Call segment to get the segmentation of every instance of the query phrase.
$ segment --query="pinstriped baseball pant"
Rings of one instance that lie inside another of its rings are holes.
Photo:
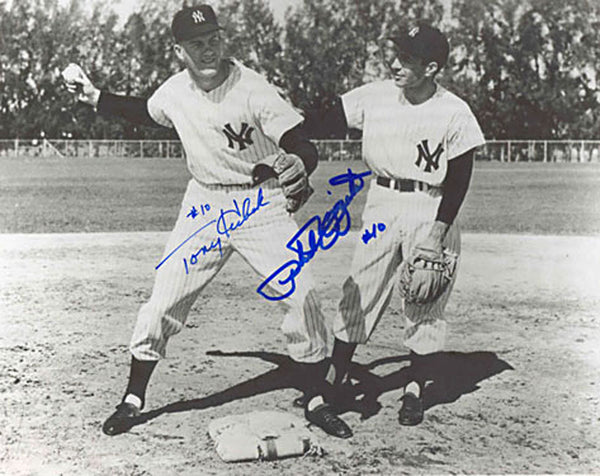
[[[377,185],[373,179],[370,186],[362,218],[364,228],[369,229],[373,224],[384,223],[387,228],[365,244],[359,239],[356,246],[349,275],[343,284],[343,294],[333,326],[335,336],[342,341],[354,343],[364,343],[368,341],[390,301],[397,276],[398,267],[415,245],[427,235],[436,216],[441,197],[441,190],[433,188],[428,191],[402,192]],[[426,354],[442,350],[445,342],[446,325],[444,311],[456,277],[456,272],[452,281],[445,292],[434,302],[426,305],[404,304],[406,322],[404,345],[418,354]],[[455,223],[450,227],[443,246],[460,255],[460,235],[458,227]]]
[[[197,233],[204,223],[218,217],[221,209],[227,210],[232,208],[234,199],[241,205],[246,197],[256,206],[258,188],[247,190],[209,190],[192,179],[188,185],[177,221],[166,246],[164,256],[182,244],[179,249],[158,268],[151,297],[140,309],[130,346],[131,353],[139,360],[158,360],[166,355],[167,340],[183,328],[191,307],[204,287],[213,279],[236,250],[258,275],[256,282],[257,286],[267,276],[290,258],[290,253],[284,245],[298,230],[297,224],[285,209],[285,199],[280,189],[270,181],[263,184],[264,202],[269,204],[249,217],[241,226],[231,232],[229,237],[217,234],[216,226],[210,226]],[[296,361],[310,363],[322,360],[328,354],[329,334],[314,287],[310,271],[304,270],[296,279],[297,290],[283,301],[290,307],[281,327],[286,337],[290,357]],[[209,203],[211,210],[204,216],[200,215],[193,219],[187,216],[194,205],[198,210],[201,204]],[[195,259],[190,257],[204,246],[209,248],[219,235],[221,239],[222,256],[217,247],[205,253],[200,252]],[[188,275],[182,258],[187,258]],[[182,245],[184,241],[196,232],[196,234]],[[280,293],[286,290],[274,288]]]

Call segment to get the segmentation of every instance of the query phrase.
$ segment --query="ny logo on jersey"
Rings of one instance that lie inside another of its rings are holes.
[[[242,122],[241,128],[239,133],[235,132],[229,123],[225,125],[223,131],[226,136],[228,140],[228,147],[235,150],[235,143],[237,143],[240,151],[245,150],[248,145],[252,145],[253,143],[251,136],[254,130],[254,128],[250,126],[246,123]]]
[[[194,10],[192,13],[192,17],[194,21],[196,24],[201,23],[203,23],[205,20],[203,13],[199,10]]]
[[[431,172],[433,168],[436,171],[439,167],[439,159],[444,149],[443,148],[441,142],[437,147],[433,153],[430,152],[427,139],[421,141],[421,143],[417,145],[418,153],[418,157],[415,163],[416,166],[420,168],[422,163],[425,162],[424,172]]]

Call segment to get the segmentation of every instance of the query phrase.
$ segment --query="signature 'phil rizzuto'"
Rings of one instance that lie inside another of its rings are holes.
[[[257,289],[258,293],[266,299],[274,301],[283,300],[292,294],[296,288],[295,278],[299,275],[303,268],[315,255],[319,249],[328,250],[337,242],[338,238],[347,234],[351,227],[351,218],[348,207],[355,197],[364,187],[364,177],[371,175],[370,171],[355,173],[348,167],[347,173],[336,176],[329,179],[329,184],[334,186],[348,184],[348,194],[343,198],[337,201],[331,209],[325,212],[323,216],[316,215],[309,219],[287,243],[285,247],[295,253],[295,259],[291,259],[282,265],[263,281]],[[281,293],[269,294],[268,285],[278,284],[286,290]]]

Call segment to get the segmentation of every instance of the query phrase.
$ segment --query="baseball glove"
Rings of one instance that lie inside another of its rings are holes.
[[[412,254],[401,264],[399,281],[400,293],[407,303],[420,305],[433,302],[445,291],[450,283],[455,272],[458,259],[458,255],[447,250],[440,253],[436,251],[417,246]]]
[[[283,193],[287,200],[286,210],[290,213],[294,213],[307,201],[314,191],[310,185],[308,180],[308,176],[303,162],[296,154],[279,154],[273,164],[273,169],[283,190]]]

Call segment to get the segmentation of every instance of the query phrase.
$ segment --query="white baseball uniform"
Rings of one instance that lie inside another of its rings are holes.
[[[157,360],[164,356],[168,338],[183,328],[191,307],[201,291],[219,271],[234,251],[238,252],[258,274],[257,285],[290,257],[284,243],[299,230],[295,222],[285,209],[286,200],[276,180],[272,179],[257,187],[252,185],[252,171],[255,164],[266,157],[279,151],[278,144],[282,135],[303,120],[264,78],[232,59],[230,75],[222,85],[208,93],[199,89],[185,70],[171,77],[148,99],[148,112],[157,123],[176,128],[185,149],[187,164],[193,177],[188,185],[177,221],[166,246],[163,258],[157,265],[157,272],[151,299],[140,309],[130,348],[137,360]],[[296,291],[284,301],[291,307],[281,327],[287,338],[289,354],[294,360],[308,363],[322,360],[327,354],[328,334],[310,273],[306,270],[298,277]]]
[[[361,239],[357,243],[349,275],[343,285],[343,295],[334,324],[334,333],[341,341],[363,343],[367,341],[390,301],[398,267],[414,246],[428,234],[435,219],[442,195],[442,189],[449,161],[484,143],[484,138],[476,119],[465,102],[439,85],[431,98],[419,105],[410,104],[391,79],[367,84],[342,95],[342,102],[349,127],[363,129],[362,155],[365,162],[375,176],[371,183],[362,217],[364,229],[370,229],[373,224],[383,223],[386,229],[365,244]],[[419,355],[441,350],[444,346],[446,325],[443,314],[453,283],[436,302],[425,305],[404,304],[404,310],[407,320],[404,344]],[[460,254],[460,234],[456,221],[449,229],[443,245],[451,251]],[[396,180],[414,181],[414,191],[400,191],[394,188]],[[376,177],[382,177],[390,186],[378,185]]]

